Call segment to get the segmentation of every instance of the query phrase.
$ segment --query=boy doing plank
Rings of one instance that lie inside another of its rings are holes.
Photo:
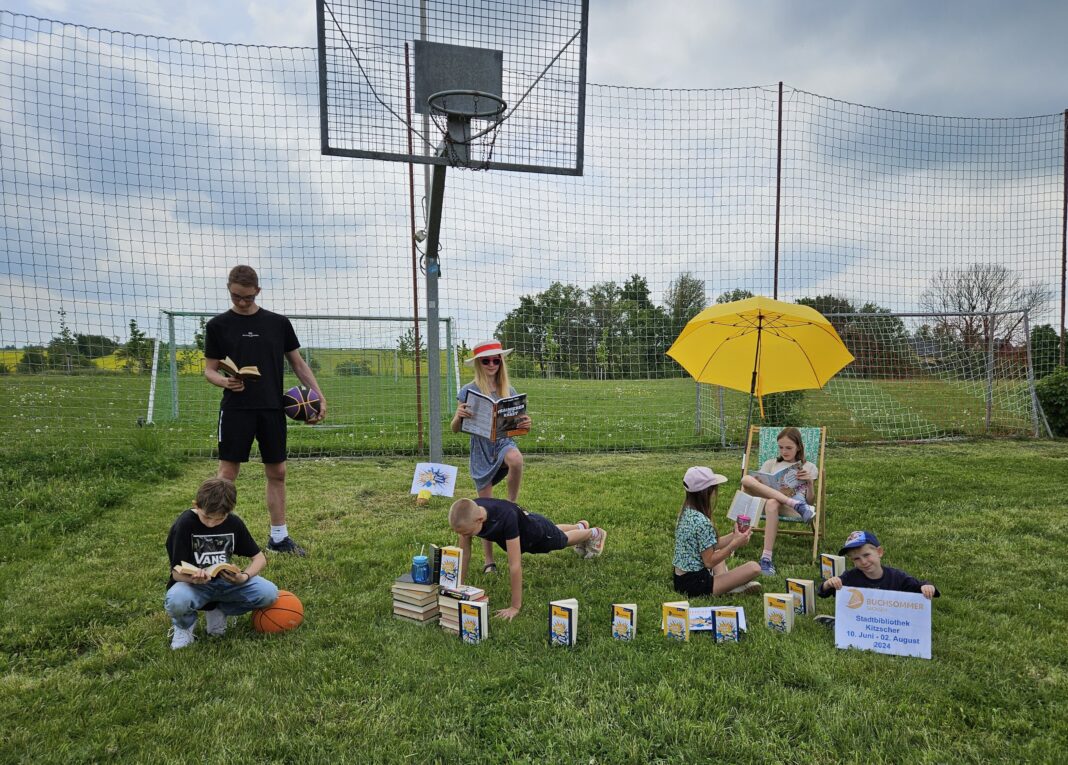
[[[607,534],[602,528],[591,528],[586,520],[573,524],[555,524],[543,516],[525,511],[515,503],[500,498],[458,499],[451,507],[449,514],[449,526],[460,535],[460,546],[463,551],[461,581],[465,581],[471,552],[471,538],[475,536],[497,544],[507,552],[511,594],[511,607],[495,612],[495,616],[511,621],[522,608],[522,553],[545,553],[571,546],[586,558],[597,557],[603,550]]]

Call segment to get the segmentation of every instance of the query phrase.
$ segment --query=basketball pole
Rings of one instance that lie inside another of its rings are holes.
[[[438,249],[442,216],[446,173],[447,167],[439,164],[433,166],[428,212],[426,248],[427,354],[430,462],[441,463],[443,455],[442,444],[440,386],[439,316],[438,283],[440,275],[440,263],[438,257]]]

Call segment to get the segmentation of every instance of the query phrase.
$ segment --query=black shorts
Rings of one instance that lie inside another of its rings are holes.
[[[674,573],[674,588],[677,592],[691,596],[698,596],[711,595],[713,591],[713,583],[714,577],[711,571],[705,567],[694,572],[687,572],[681,575]]]
[[[282,410],[220,410],[218,425],[218,447],[219,459],[223,461],[242,463],[249,461],[253,439],[258,443],[262,462],[268,465],[287,461],[286,418]]]
[[[521,551],[531,553],[546,553],[567,547],[568,543],[567,535],[550,520],[536,513],[527,513],[528,526],[526,538],[521,539]]]

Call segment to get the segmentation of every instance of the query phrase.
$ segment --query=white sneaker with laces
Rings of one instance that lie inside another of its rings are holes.
[[[205,612],[206,627],[206,631],[209,636],[216,637],[224,635],[227,627],[227,621],[226,616],[219,607]]]
[[[742,585],[733,588],[728,591],[728,594],[748,594],[760,592],[763,586],[758,582],[754,581],[750,581]]]
[[[191,645],[196,640],[194,632],[195,626],[187,629],[176,626],[172,626],[171,635],[172,635],[171,646],[171,650],[177,650]]]

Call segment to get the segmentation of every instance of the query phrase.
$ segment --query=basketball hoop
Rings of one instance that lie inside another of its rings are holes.
[[[486,169],[491,160],[495,143],[504,119],[507,104],[500,96],[483,91],[458,89],[435,92],[427,98],[427,104],[435,124],[444,137],[439,152],[449,159],[451,165],[475,170]],[[473,119],[491,123],[480,130],[472,129]],[[471,150],[473,146],[476,150],[474,157]]]

